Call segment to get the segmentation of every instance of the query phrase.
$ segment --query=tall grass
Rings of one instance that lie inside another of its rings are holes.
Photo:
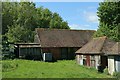
[[[18,66],[18,64],[12,61],[4,61],[6,62],[2,62],[2,72],[6,72],[11,71],[17,68]]]
[[[78,65],[75,60],[62,60],[55,62],[44,62],[40,61],[24,60],[4,60],[3,63],[3,78],[108,78],[112,77],[103,73],[98,73],[96,69]]]

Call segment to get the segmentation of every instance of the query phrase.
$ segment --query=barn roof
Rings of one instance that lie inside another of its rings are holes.
[[[110,49],[107,53],[107,55],[120,55],[120,42],[116,42],[116,44],[113,44],[115,45],[111,48]]]
[[[76,53],[87,54],[103,54],[108,52],[111,47],[116,43],[105,36],[104,37],[94,38],[91,40],[85,45],[77,51],[76,52]]]
[[[39,40],[41,47],[81,47],[85,44],[91,39],[93,34],[95,31],[93,30],[74,30],[60,29],[43,29],[37,28],[36,30]]]

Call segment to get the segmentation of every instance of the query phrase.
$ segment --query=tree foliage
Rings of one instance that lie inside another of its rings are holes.
[[[10,26],[14,24],[14,21],[16,21],[17,14],[16,11],[17,3],[13,3],[7,2],[6,3],[2,3],[2,34],[5,34],[6,33],[8,29],[7,30],[7,26]],[[16,17],[15,18],[15,16],[16,16]]]
[[[62,18],[58,15],[60,14],[54,13],[53,12],[52,19],[50,21],[50,28],[65,29],[69,29],[68,23],[62,20]]]
[[[20,3],[19,4],[17,10],[17,21],[16,19],[15,23],[21,25],[19,26],[24,26],[24,28],[28,28],[29,29],[34,30],[35,27],[33,26],[36,26],[36,14],[35,10],[36,12],[35,8],[35,4],[34,3],[26,2],[22,2]]]
[[[49,28],[54,29],[52,28],[61,29],[69,29],[68,23],[65,21],[63,21],[62,17],[57,13],[52,13],[49,9],[45,8],[45,10],[43,7],[39,7],[38,9],[37,7],[37,22],[38,20],[37,24],[38,28]]]
[[[8,33],[7,31],[6,35],[8,39],[8,42],[32,42],[34,37],[34,32],[29,29],[22,27],[24,26],[17,25],[12,26],[8,27]]]
[[[37,9],[37,19],[38,23],[37,24],[39,28],[49,28],[49,24],[52,17],[52,13],[49,9],[45,9],[42,7],[38,8]]]
[[[99,22],[99,28],[95,34],[94,36],[96,37],[105,36],[106,36],[116,41],[120,41],[120,33],[119,35],[120,31],[120,1],[118,2],[102,2],[99,4],[98,13],[97,11],[98,15],[100,24]]]
[[[49,28],[54,29],[52,28],[63,29],[69,29],[68,23],[62,19],[59,15],[60,14],[54,13],[52,13],[49,9],[41,7],[36,8],[35,5],[35,3],[31,2],[3,2],[2,5],[2,34],[7,36],[8,37],[8,41],[13,42],[29,42],[33,41],[34,36],[34,32],[35,28]]]

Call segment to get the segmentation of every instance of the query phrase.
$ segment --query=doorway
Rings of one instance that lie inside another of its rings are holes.
[[[104,70],[107,66],[108,68],[108,57],[106,56],[101,56],[101,66]]]

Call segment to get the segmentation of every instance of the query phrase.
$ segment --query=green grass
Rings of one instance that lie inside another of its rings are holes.
[[[92,68],[86,68],[88,67],[78,65],[75,60],[62,60],[57,62],[51,63],[53,62],[45,62],[39,61],[23,60],[4,60],[3,62],[2,60],[3,68],[2,77],[5,78],[110,78],[112,77],[108,75],[103,73],[98,73],[96,69]]]

